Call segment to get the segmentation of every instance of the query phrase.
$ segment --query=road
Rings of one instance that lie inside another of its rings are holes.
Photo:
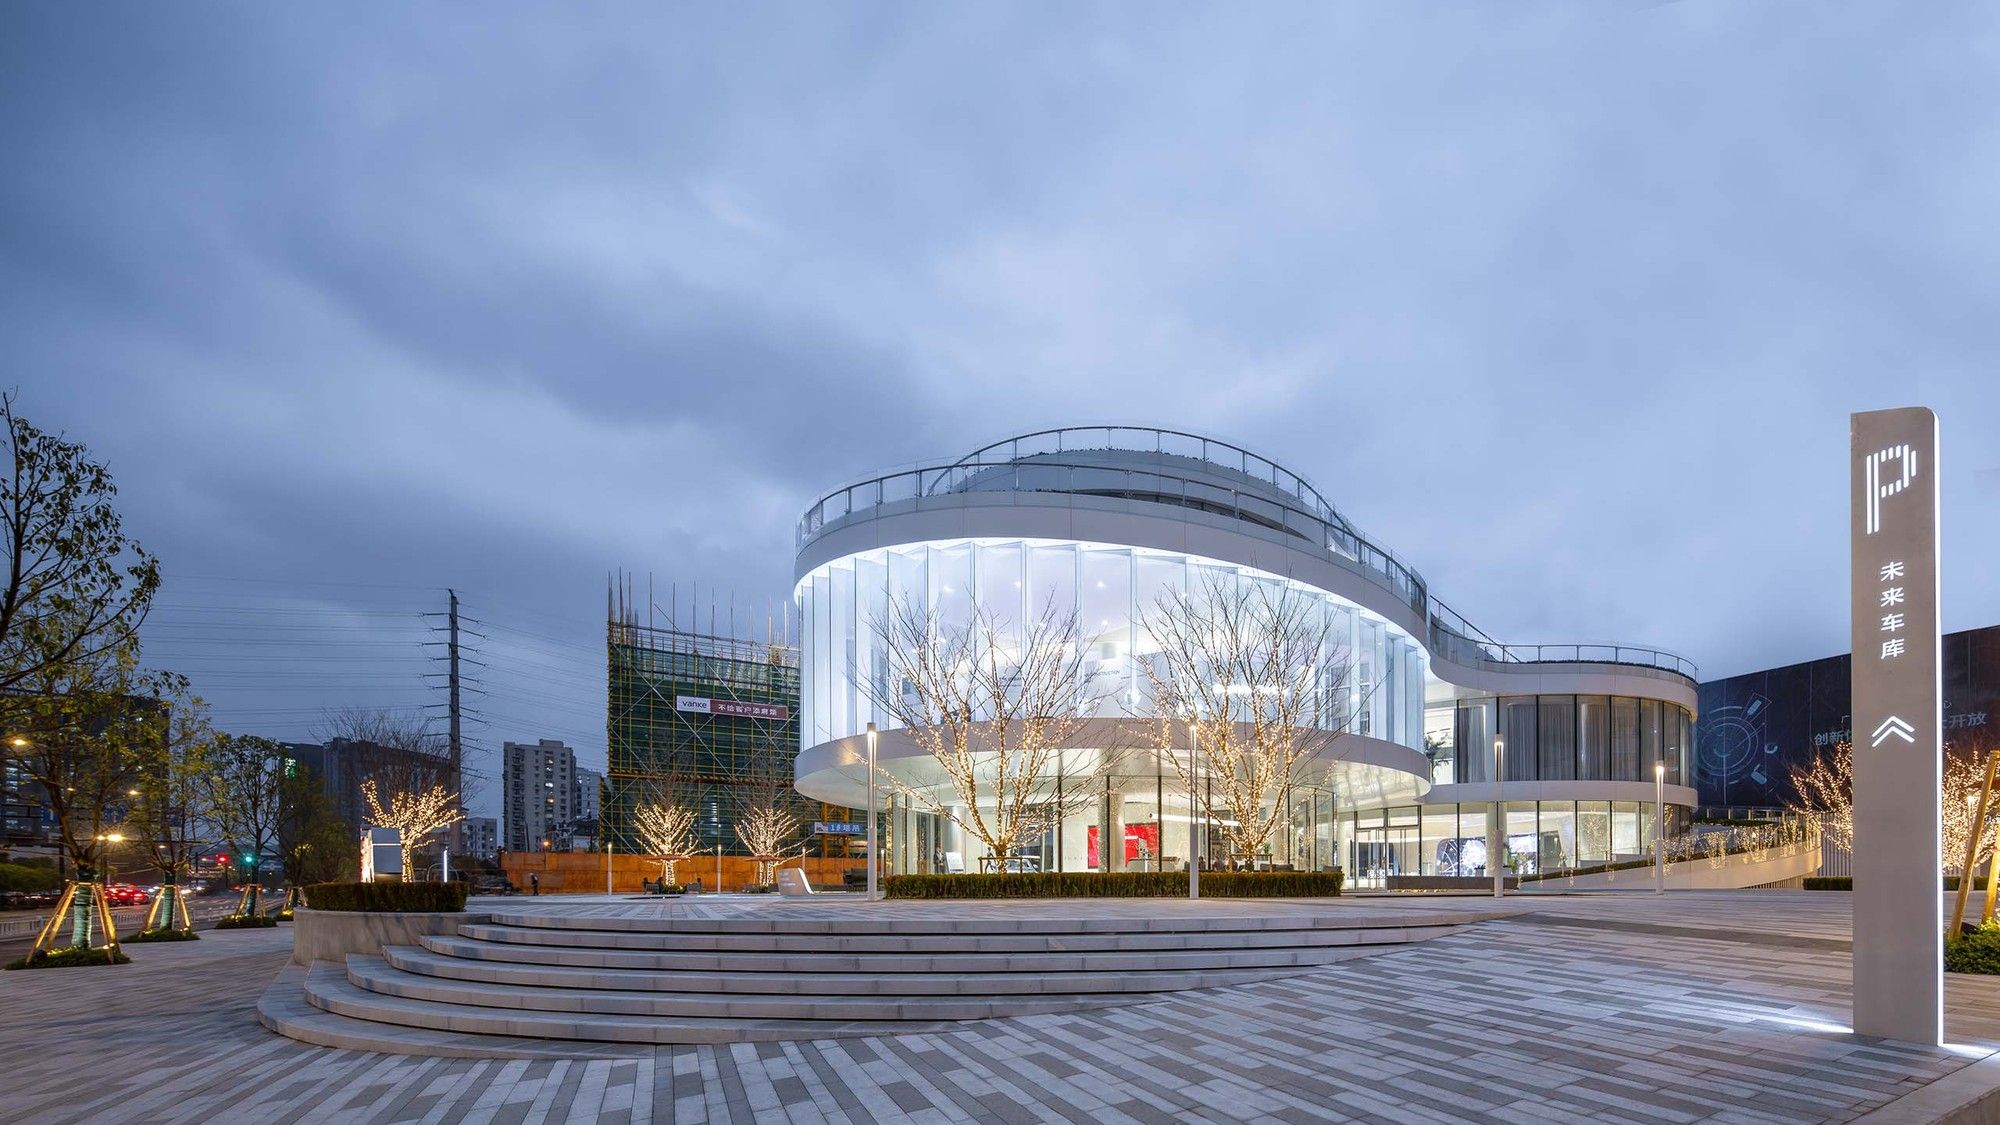
[[[235,893],[192,897],[189,907],[190,916],[197,929],[205,929],[216,920],[232,912],[239,899]],[[128,935],[138,930],[143,923],[149,907],[145,906],[114,907],[111,914],[120,935]],[[33,934],[0,939],[0,962],[12,960],[26,954],[33,943]],[[12,919],[27,916],[46,917],[46,910],[0,912],[0,919]],[[267,906],[280,900],[274,896],[265,900]]]

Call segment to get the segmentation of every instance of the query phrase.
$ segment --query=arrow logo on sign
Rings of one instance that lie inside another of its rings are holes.
[[[1871,737],[1871,747],[1879,746],[1889,738],[1898,737],[1909,743],[1914,743],[1914,726],[1897,716],[1892,715],[1876,728]]]

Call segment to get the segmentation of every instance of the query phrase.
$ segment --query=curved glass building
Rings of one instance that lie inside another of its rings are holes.
[[[1525,875],[1642,856],[1653,834],[1657,766],[1669,808],[1685,810],[1696,802],[1689,766],[1696,669],[1684,659],[1649,648],[1619,645],[1512,646],[1495,642],[1437,599],[1419,572],[1362,534],[1306,479],[1263,457],[1214,438],[1146,427],[1089,427],[1027,433],[947,461],[876,476],[834,491],[809,508],[798,529],[795,596],[801,625],[802,683],[797,787],[808,797],[854,807],[865,802],[862,733],[871,720],[881,726],[881,766],[910,784],[941,783],[925,756],[872,707],[865,685],[885,672],[885,639],[875,627],[894,601],[963,623],[975,611],[1026,622],[1048,607],[1075,613],[1088,645],[1085,674],[1104,685],[1104,718],[1148,714],[1147,660],[1157,657],[1144,620],[1166,590],[1210,590],[1215,582],[1281,585],[1306,598],[1339,645],[1347,707],[1322,781],[1288,796],[1287,823],[1258,862],[1297,869],[1344,868],[1357,886],[1486,877],[1489,822],[1499,808],[1513,869]],[[1071,871],[1180,867],[1190,852],[1190,808],[1173,764],[1127,755],[1090,802],[1004,862],[1009,866]],[[995,864],[944,818],[891,802],[885,846],[891,871],[979,870]]]

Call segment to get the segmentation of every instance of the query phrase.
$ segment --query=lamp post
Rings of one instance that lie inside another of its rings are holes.
[[[876,766],[877,760],[878,733],[876,724],[871,721],[866,727],[867,789],[867,805],[866,840],[867,862],[866,897],[868,901],[874,901],[878,898],[877,811]]]
[[[1189,883],[1189,899],[1199,899],[1199,863],[1202,829],[1202,813],[1198,812],[1196,789],[1199,779],[1199,743],[1198,726],[1191,722],[1189,727],[1190,735],[1190,779],[1189,857],[1188,861]]]
[[[1503,860],[1505,844],[1504,807],[1501,782],[1503,775],[1504,751],[1504,741],[1496,736],[1494,743],[1493,769],[1494,789],[1494,799],[1491,810],[1488,852],[1488,865],[1493,877],[1493,897],[1500,898],[1504,896],[1504,867]]]
[[[1656,823],[1655,827],[1656,877],[1655,894],[1663,894],[1664,888],[1664,761],[1656,761],[1655,771],[1656,777]]]

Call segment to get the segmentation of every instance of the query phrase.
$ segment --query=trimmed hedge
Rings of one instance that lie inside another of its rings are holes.
[[[96,948],[76,946],[52,951],[43,950],[8,963],[3,967],[7,970],[74,967],[90,965],[125,964],[130,962],[130,957],[116,949]]]
[[[229,929],[274,928],[278,923],[274,917],[259,915],[232,915],[217,919],[213,928],[220,930]]]
[[[455,881],[446,883],[323,883],[306,886],[303,890],[305,905],[312,910],[352,912],[395,912],[438,913],[464,911],[469,885]]]
[[[1947,972],[1994,975],[2000,973],[2000,925],[1989,925],[1946,941],[1944,951],[1944,966]]]
[[[1185,873],[1122,872],[1111,873],[1069,872],[1047,873],[892,875],[882,881],[886,897],[905,899],[1102,898],[1186,897],[1189,879]],[[1202,872],[1199,883],[1201,895],[1216,897],[1324,897],[1340,895],[1344,876],[1342,872],[1213,872]]]

